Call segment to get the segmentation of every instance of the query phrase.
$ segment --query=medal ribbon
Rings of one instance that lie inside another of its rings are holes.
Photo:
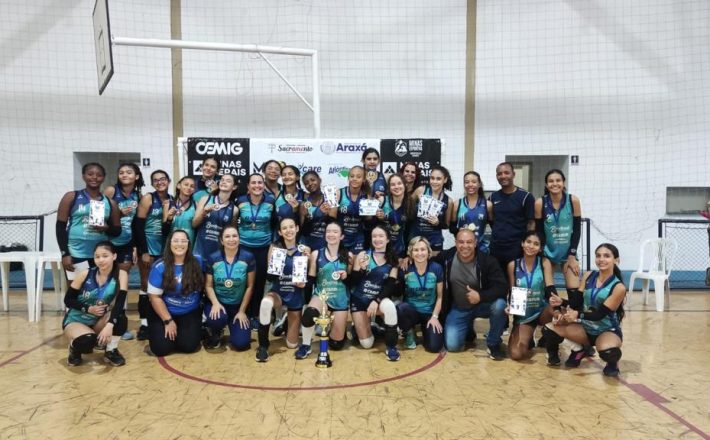
[[[414,272],[417,278],[419,284],[422,291],[426,290],[426,283],[429,271],[429,262],[427,262],[427,264],[424,275],[420,276],[415,264],[414,271]]]
[[[258,204],[258,207],[256,213],[255,213],[253,208],[254,206],[252,202],[251,201],[251,196],[249,196],[249,201],[251,216],[251,223],[254,224],[256,223],[256,219],[259,213],[259,212],[263,205],[263,195],[262,198],[262,202]]]
[[[536,257],[534,261],[532,270],[529,274],[527,271],[527,266],[523,257],[520,261],[520,267],[525,277],[527,285],[527,289],[532,290],[532,281],[536,270],[538,266],[538,258]]]
[[[222,257],[223,255],[223,261],[225,268],[226,277],[227,279],[231,279],[231,277],[234,266],[238,261],[238,252],[234,257],[233,261],[231,264],[227,262],[227,259],[225,254],[223,252]]]

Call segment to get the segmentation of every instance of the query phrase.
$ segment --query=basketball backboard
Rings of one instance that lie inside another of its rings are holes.
[[[112,54],[110,24],[108,6],[108,0],[96,0],[92,16],[93,17],[94,37],[96,56],[96,61],[98,80],[98,87],[100,96],[109,82],[114,72]]]

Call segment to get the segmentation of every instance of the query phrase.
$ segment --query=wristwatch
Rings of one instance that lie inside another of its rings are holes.
[[[167,325],[174,320],[173,319],[171,316],[171,318],[164,320],[163,319],[163,324],[166,325]]]

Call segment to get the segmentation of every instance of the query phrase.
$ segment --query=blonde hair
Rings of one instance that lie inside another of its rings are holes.
[[[430,244],[428,240],[422,236],[414,236],[409,242],[407,249],[407,254],[411,259],[412,257],[412,253],[414,246],[420,242],[422,242],[426,245],[428,253],[428,257],[431,257],[432,251],[431,245]]]

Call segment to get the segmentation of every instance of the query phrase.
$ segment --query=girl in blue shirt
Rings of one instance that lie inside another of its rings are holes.
[[[188,233],[182,230],[175,230],[168,236],[163,258],[153,264],[149,274],[148,291],[151,306],[148,313],[149,344],[151,352],[157,356],[165,356],[175,351],[189,353],[196,351],[200,348],[202,312],[201,302],[204,280],[202,259],[192,255]]]
[[[338,205],[335,212],[331,212],[331,216],[336,217],[343,228],[344,234],[344,245],[351,253],[358,253],[365,248],[365,236],[366,222],[371,217],[364,217],[360,216],[360,200],[367,199],[370,192],[369,184],[365,179],[365,171],[363,167],[359,166],[355,166],[350,169],[348,180],[348,186],[340,189],[338,200]]]
[[[231,174],[226,174],[219,180],[218,191],[204,196],[198,201],[192,224],[196,231],[196,235],[194,247],[194,254],[206,257],[219,250],[219,239],[222,229],[228,225],[235,225],[238,214],[234,200],[234,194],[237,188],[237,184],[235,176]]]
[[[472,171],[468,171],[464,176],[464,184],[465,196],[453,203],[452,216],[450,220],[450,231],[455,236],[459,229],[467,227],[471,224],[476,225],[475,233],[478,245],[478,250],[482,252],[488,252],[488,242],[484,237],[486,226],[489,223],[492,216],[492,203],[485,198],[483,186],[479,173]]]
[[[453,206],[448,195],[446,194],[445,190],[451,190],[452,184],[449,171],[443,166],[435,165],[432,169],[429,178],[429,183],[416,189],[412,195],[412,200],[418,211],[422,196],[427,196],[442,202],[443,206],[437,216],[421,217],[417,216],[410,231],[410,237],[420,236],[426,238],[432,249],[433,255],[437,255],[443,248],[443,236],[442,231],[448,228],[448,224],[453,214]]]
[[[104,194],[109,198],[116,202],[120,211],[121,231],[120,236],[110,239],[116,248],[118,256],[118,260],[121,270],[129,272],[133,264],[137,263],[137,255],[135,251],[135,241],[132,232],[133,221],[137,213],[138,203],[142,196],[141,191],[145,185],[142,174],[139,167],[132,163],[127,163],[119,166],[117,173],[118,175],[116,184],[105,189]]]

